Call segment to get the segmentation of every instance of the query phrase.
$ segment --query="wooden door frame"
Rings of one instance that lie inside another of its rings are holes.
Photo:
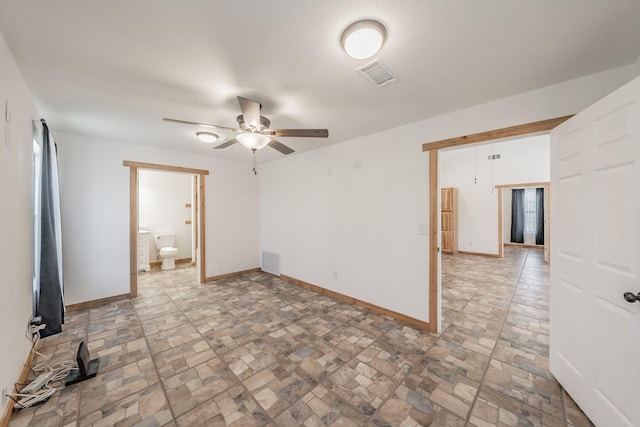
[[[534,135],[534,134],[548,132],[574,115],[560,117],[498,129],[426,143],[422,145],[422,152],[429,152],[429,209],[430,229],[429,234],[430,238],[429,253],[429,331],[436,333],[440,332],[440,288],[439,284],[441,275],[439,267],[440,243],[438,239],[439,217],[438,191],[439,187],[438,169],[439,163],[439,151],[443,149],[462,146],[486,141]]]
[[[550,182],[535,182],[533,183],[507,184],[495,185],[495,189],[499,190],[498,195],[498,234],[499,258],[503,258],[504,239],[503,222],[503,191],[507,189],[528,188],[544,188],[544,216],[545,220],[544,235],[544,241],[545,261],[549,262],[546,256],[548,252],[550,241]]]
[[[199,277],[200,283],[204,283],[206,276],[205,219],[205,176],[210,174],[208,170],[195,169],[166,165],[128,161],[124,160],[122,165],[130,168],[130,269],[130,297],[136,297],[138,292],[137,285],[137,259],[138,257],[137,248],[139,221],[139,202],[138,198],[139,192],[139,169],[183,173],[197,175],[199,188],[198,208],[199,240]]]

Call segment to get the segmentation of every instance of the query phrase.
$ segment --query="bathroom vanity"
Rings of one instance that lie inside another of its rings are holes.
[[[140,271],[150,272],[149,251],[149,240],[150,232],[145,230],[140,230],[138,236],[138,261],[137,270]]]

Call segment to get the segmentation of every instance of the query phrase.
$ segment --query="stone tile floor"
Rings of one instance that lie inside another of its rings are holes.
[[[92,357],[101,357],[98,377],[60,390],[44,405],[15,412],[9,426],[381,426],[587,426],[592,425],[548,371],[549,294],[548,269],[539,250],[507,248],[505,260],[465,255],[443,256],[443,332],[439,335],[422,332],[392,319],[309,291],[267,274],[255,273],[204,284],[197,283],[195,268],[148,272],[139,277],[139,297],[68,314],[63,333],[43,340],[39,351],[57,361],[73,358],[80,341],[87,341]]]

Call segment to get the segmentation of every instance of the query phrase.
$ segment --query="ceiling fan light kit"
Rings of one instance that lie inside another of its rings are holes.
[[[236,136],[213,147],[213,149],[222,149],[239,143],[253,152],[254,168],[254,173],[256,173],[255,155],[257,151],[267,146],[267,145],[285,155],[291,154],[295,151],[279,141],[274,137],[305,137],[328,138],[328,129],[269,129],[270,119],[260,115],[262,105],[258,102],[238,95],[238,101],[242,114],[235,118],[240,128],[233,128],[224,126],[167,118],[163,118],[163,121],[235,132]],[[218,140],[218,134],[200,131],[195,133],[202,142],[212,143]]]
[[[378,21],[370,19],[363,19],[355,22],[351,24],[342,32],[341,43],[346,53],[351,57],[355,59],[363,59],[368,58],[376,54],[380,49],[385,41],[386,35],[386,29],[383,24]]]
[[[263,134],[255,132],[246,132],[246,133],[237,134],[236,138],[243,146],[251,150],[258,150],[263,148],[269,143],[270,139],[269,137]]]
[[[201,132],[196,132],[196,135],[200,141],[207,143],[213,143],[217,141],[218,139],[218,135],[210,132],[206,132],[200,131]]]

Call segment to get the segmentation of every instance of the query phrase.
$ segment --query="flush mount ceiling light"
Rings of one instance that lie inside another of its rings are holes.
[[[348,55],[355,59],[363,59],[368,58],[376,54],[384,43],[386,36],[386,29],[383,24],[375,20],[369,19],[365,19],[353,23],[346,28],[342,33],[341,42],[344,49]]]
[[[217,141],[218,137],[219,136],[215,134],[210,132],[206,132],[200,131],[201,132],[196,132],[196,134],[199,140],[206,143],[213,143]]]
[[[236,138],[243,146],[253,151],[258,150],[264,148],[268,144],[271,139],[266,135],[260,133],[254,132],[246,132],[237,135]]]

